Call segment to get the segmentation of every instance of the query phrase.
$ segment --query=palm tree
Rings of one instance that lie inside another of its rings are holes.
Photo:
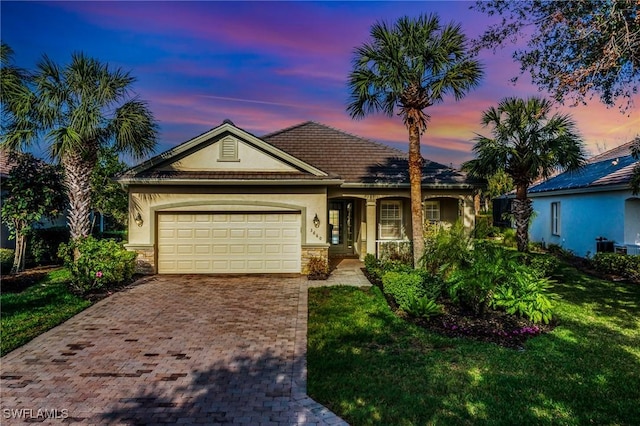
[[[491,125],[493,138],[478,135],[475,139],[476,143],[473,149],[477,158],[463,164],[463,169],[478,177],[488,177],[500,171],[506,172],[513,180],[516,190],[516,195],[512,205],[516,226],[516,236],[518,251],[528,251],[528,229],[532,211],[531,202],[527,195],[529,186],[539,178],[547,178],[556,172],[579,169],[585,162],[582,141],[575,129],[575,124],[570,115],[555,114],[551,115],[552,103],[545,99],[533,97],[528,99],[506,98],[501,101],[497,108],[491,107],[483,113],[481,122],[485,127]]]
[[[9,123],[3,130],[2,146],[11,149],[26,149],[41,137],[47,142],[50,156],[62,164],[64,171],[64,181],[69,201],[68,222],[72,239],[89,235],[91,227],[89,217],[91,209],[91,173],[96,163],[100,147],[111,147],[120,153],[127,153],[139,159],[154,150],[156,143],[157,126],[147,104],[131,94],[131,86],[135,79],[127,72],[115,69],[83,54],[74,54],[70,63],[62,69],[45,55],[37,65],[37,71],[24,82],[29,89],[29,107],[11,98],[2,98],[3,108],[11,111]],[[23,91],[16,91],[23,95]]]
[[[360,119],[374,112],[381,112],[391,117],[395,113],[401,116],[409,134],[409,168],[414,264],[417,265],[424,249],[421,187],[423,159],[420,152],[420,137],[427,127],[430,117],[424,110],[432,105],[442,102],[445,95],[452,94],[456,100],[461,99],[467,91],[479,84],[482,74],[482,68],[479,62],[470,58],[467,52],[467,40],[459,25],[451,24],[442,27],[436,15],[422,15],[417,18],[401,17],[392,28],[382,21],[371,26],[370,33],[372,40],[357,48],[353,60],[353,69],[349,76],[350,101],[346,109],[354,119]]]

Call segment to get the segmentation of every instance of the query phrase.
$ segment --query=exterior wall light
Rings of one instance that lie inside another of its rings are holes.
[[[139,212],[138,212],[134,219],[138,227],[142,227],[144,222]]]
[[[313,219],[313,223],[316,229],[317,228],[320,226],[320,219],[318,217],[317,213],[316,213]]]

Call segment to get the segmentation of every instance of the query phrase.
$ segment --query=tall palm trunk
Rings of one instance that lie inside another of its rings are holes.
[[[413,248],[414,267],[418,267],[419,261],[424,251],[423,221],[422,202],[422,193],[421,189],[422,181],[422,170],[423,160],[420,151],[420,131],[417,123],[412,123],[409,127],[409,167],[411,210]]]
[[[530,220],[533,211],[531,200],[527,198],[527,185],[518,184],[516,190],[516,197],[513,201],[512,206],[512,212],[514,216],[516,227],[516,238],[517,248],[519,252],[528,252],[528,232]]]
[[[70,153],[64,155],[62,162],[64,169],[64,182],[67,189],[69,205],[67,220],[70,231],[70,237],[73,240],[90,235],[91,227],[90,217],[91,207],[91,193],[90,176],[96,161],[96,157],[94,153],[82,155],[82,153]]]

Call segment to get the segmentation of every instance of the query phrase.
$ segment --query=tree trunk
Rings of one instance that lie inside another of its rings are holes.
[[[420,132],[417,124],[409,125],[409,160],[408,164],[409,168],[411,207],[412,233],[414,268],[419,268],[419,261],[423,254],[424,250],[423,217],[422,194],[421,188],[422,182],[422,170],[423,160],[420,151]]]
[[[528,235],[529,224],[532,212],[533,212],[531,200],[527,198],[527,186],[523,185],[518,185],[516,191],[516,197],[512,203],[512,210],[516,226],[516,236],[517,248],[519,252],[528,252],[528,244],[529,240]]]
[[[24,271],[25,267],[26,239],[24,232],[26,225],[21,221],[15,221],[14,224],[16,243],[14,254],[14,259],[12,267],[10,274],[15,274]]]
[[[64,155],[62,161],[64,169],[64,181],[67,191],[69,203],[69,208],[67,216],[67,220],[70,231],[70,237],[73,240],[90,235],[91,227],[90,217],[91,207],[91,193],[90,176],[95,164],[96,156],[92,155],[84,156],[79,153],[70,153]]]

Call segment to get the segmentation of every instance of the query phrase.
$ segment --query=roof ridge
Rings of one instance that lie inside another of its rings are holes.
[[[281,133],[292,130],[298,127],[302,127],[304,125],[311,123],[314,121],[309,120],[281,129],[277,130],[273,132],[265,134],[259,137],[262,139],[269,137],[272,137]]]
[[[335,127],[314,121],[310,121],[310,122],[327,128],[359,139],[373,144],[381,148],[392,151],[397,152],[405,156],[409,154],[405,152],[382,143],[350,132],[335,128]]]
[[[588,159],[588,163],[597,163],[603,161],[607,161],[611,159],[612,154],[616,151],[623,151],[627,150],[629,152],[624,154],[626,155],[621,155],[621,157],[625,157],[631,155],[631,147],[636,141],[640,139],[640,135],[630,141],[596,155]]]

